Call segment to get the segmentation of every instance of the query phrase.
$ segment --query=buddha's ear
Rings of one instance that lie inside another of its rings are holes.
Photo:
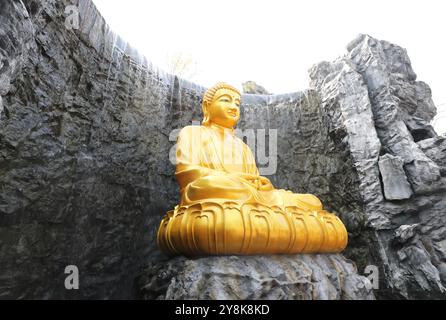
[[[203,119],[203,124],[207,124],[209,120],[209,110],[208,112],[209,102],[207,101],[203,101],[202,105]]]

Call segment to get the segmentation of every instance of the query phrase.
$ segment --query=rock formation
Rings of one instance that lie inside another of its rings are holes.
[[[341,255],[329,254],[330,255],[260,256],[229,256],[209,257],[192,260],[180,257],[171,260],[166,263],[150,264],[138,281],[141,289],[139,298],[148,299],[226,299],[233,300],[237,299],[250,300],[264,299],[295,300],[331,300],[374,299],[372,285],[368,279],[358,275],[354,266],[345,260]]]
[[[156,246],[156,231],[162,216],[179,201],[173,166],[166,158],[173,146],[178,129],[201,119],[200,101],[204,88],[159,71],[122,39],[111,31],[90,0],[68,1],[0,0],[0,298],[147,298],[230,297],[224,290],[233,288],[239,297],[281,298],[289,292],[296,298],[372,298],[371,292],[363,289],[368,280],[356,274],[354,266],[340,255],[316,256],[232,257],[166,260]],[[446,278],[446,244],[445,137],[438,137],[429,123],[435,113],[429,87],[416,79],[405,50],[392,44],[362,34],[348,46],[348,53],[337,61],[320,63],[310,70],[311,88],[302,92],[280,95],[244,95],[240,128],[265,129],[267,146],[271,129],[277,130],[277,171],[270,177],[275,186],[302,193],[309,192],[321,198],[328,209],[339,214],[350,233],[350,243],[345,255],[356,263],[360,275],[369,264],[379,266],[380,289],[373,291],[378,298],[444,298]],[[187,271],[202,285],[206,270],[222,270],[208,292],[197,292],[185,278]],[[66,265],[79,266],[81,290],[65,290]],[[192,289],[174,296],[172,292],[180,284]],[[161,280],[159,270],[163,265],[170,273]],[[231,280],[229,286],[220,286],[223,278]],[[252,295],[251,288],[261,288],[258,296]],[[311,290],[306,281],[317,286]],[[259,167],[268,165],[259,159]],[[66,13],[68,6],[76,9]]]
[[[445,226],[446,218],[445,211],[446,199],[445,187],[443,138],[437,136],[429,124],[436,112],[428,85],[417,80],[405,50],[385,41],[379,41],[367,35],[361,35],[348,45],[348,53],[334,62],[322,62],[310,70],[311,85],[320,95],[322,109],[327,118],[330,134],[334,137],[340,136],[348,151],[352,164],[350,173],[358,177],[359,184],[356,189],[360,196],[360,212],[364,222],[357,231],[359,241],[353,240],[349,256],[358,263],[362,256],[380,266],[383,275],[380,295],[390,298],[445,298]],[[365,238],[370,244],[364,246]],[[356,233],[352,225],[349,230]],[[406,231],[411,230],[408,236]]]
[[[243,93],[248,94],[253,94],[268,95],[270,94],[264,87],[257,84],[256,82],[252,81],[248,81],[243,83],[242,82]]]

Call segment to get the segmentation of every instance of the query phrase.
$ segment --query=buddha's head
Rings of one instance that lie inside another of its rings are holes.
[[[202,105],[204,118],[203,119],[203,125],[209,125],[213,123],[228,128],[233,128],[237,123],[240,117],[240,100],[241,96],[239,91],[235,88],[225,83],[218,83],[205,92]]]

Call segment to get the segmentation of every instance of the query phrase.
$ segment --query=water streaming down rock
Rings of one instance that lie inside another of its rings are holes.
[[[283,297],[280,292],[293,292],[296,298],[312,297],[307,286],[285,287],[271,288],[270,283],[281,283],[280,277],[289,277],[294,271],[286,266],[295,265],[295,271],[325,284],[312,292],[321,298],[371,298],[371,291],[358,290],[367,282],[342,255],[323,258],[312,256],[285,256],[270,258],[235,257],[207,258],[199,261],[177,260],[167,261],[155,245],[155,233],[162,216],[178,202],[178,189],[174,176],[174,166],[166,159],[175,142],[169,140],[171,131],[201,120],[201,97],[205,88],[165,73],[155,67],[109,28],[90,0],[68,1],[1,1],[0,94],[3,108],[0,118],[0,254],[2,260],[0,298],[132,298],[138,295],[171,297],[166,290],[175,288],[159,269],[165,268],[179,275],[175,281],[185,281],[186,271],[202,280],[206,268],[247,266],[260,272],[268,281],[252,278],[235,288],[236,279],[227,287],[213,287],[214,293],[224,295],[225,290],[234,288],[249,298],[249,288],[261,287],[266,297]],[[415,81],[407,56],[396,46],[361,35],[349,47],[347,56],[335,61],[318,64],[311,71],[311,88],[302,92],[271,96],[243,95],[241,129],[277,129],[278,171],[270,177],[276,187],[318,195],[329,210],[338,213],[350,232],[350,243],[346,255],[357,263],[360,274],[368,264],[374,264],[380,267],[380,296],[394,298],[443,297],[446,270],[445,241],[444,142],[425,125],[434,113],[427,87]],[[386,154],[403,159],[403,169],[414,195],[398,201],[386,200],[382,184],[392,180],[393,173],[381,180],[378,160],[389,158]],[[63,287],[65,266],[72,264],[79,266],[82,291],[68,291]],[[64,8],[74,3],[79,8],[80,29],[65,28]],[[189,297],[200,294],[191,289]],[[386,128],[385,121],[397,125]],[[400,138],[392,142],[392,134]]]

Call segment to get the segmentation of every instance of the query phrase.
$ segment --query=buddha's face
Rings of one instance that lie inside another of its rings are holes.
[[[207,108],[209,114],[209,118],[211,122],[224,127],[229,128],[233,128],[237,123],[240,117],[240,95],[237,93],[228,89],[219,89],[215,94],[213,100]]]

